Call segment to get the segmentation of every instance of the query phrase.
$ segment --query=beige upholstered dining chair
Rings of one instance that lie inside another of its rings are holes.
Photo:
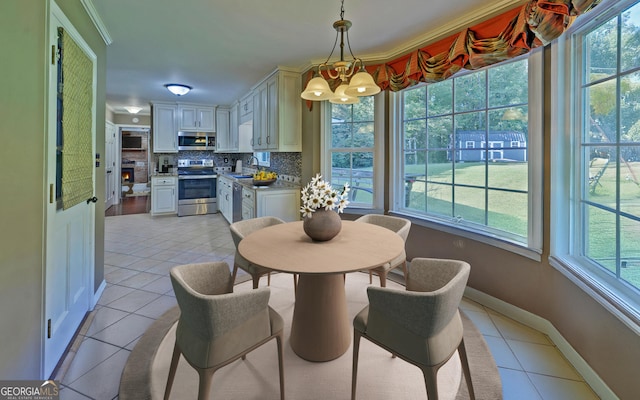
[[[423,373],[429,400],[438,400],[437,375],[438,369],[450,359],[457,349],[471,400],[475,399],[464,343],[462,322],[458,309],[470,272],[470,265],[464,261],[421,258],[414,258],[411,262],[406,291],[368,286],[369,305],[356,315],[353,322],[354,330],[352,383],[352,400],[356,397],[357,372],[360,338],[364,337],[402,359],[419,367]]]
[[[356,222],[361,222],[368,223],[384,227],[397,233],[406,242],[411,226],[411,222],[407,219],[393,216],[376,214],[367,214],[356,219]],[[388,272],[402,265],[402,267],[405,280],[407,279],[406,256],[404,253],[383,266],[369,270],[370,283],[372,283],[372,271],[378,273],[381,287],[386,287],[386,280]]]
[[[267,284],[270,285],[270,270],[258,265],[251,263],[239,254],[238,249],[239,244],[242,239],[249,234],[257,230],[270,226],[284,223],[284,221],[276,217],[261,217],[244,220],[232,223],[229,228],[236,248],[232,278],[235,283],[238,267],[251,275],[253,282],[253,289],[258,288],[260,276],[267,275]],[[294,288],[297,281],[294,275]]]
[[[240,358],[245,359],[246,354],[274,338],[277,342],[281,400],[284,400],[283,339],[283,319],[279,314],[268,306],[271,289],[265,288],[239,293],[232,293],[233,283],[227,262],[212,262],[177,266],[171,269],[170,278],[181,313],[176,330],[176,339],[164,396],[165,400],[169,398],[178,363],[182,355],[199,374],[198,400],[208,399],[213,375],[216,370]]]

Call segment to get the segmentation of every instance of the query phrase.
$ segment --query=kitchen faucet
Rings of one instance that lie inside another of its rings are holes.
[[[252,164],[252,160],[255,159],[256,163],[256,167],[258,170],[260,166],[259,161],[259,159],[255,156],[251,156],[248,160],[248,164],[251,168]]]

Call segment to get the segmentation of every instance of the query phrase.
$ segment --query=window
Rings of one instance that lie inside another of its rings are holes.
[[[541,52],[532,52],[529,57],[503,63],[478,71],[466,73],[445,81],[412,87],[399,93],[397,97],[398,132],[401,138],[397,143],[416,143],[412,157],[408,157],[408,149],[396,149],[397,167],[395,206],[396,211],[458,229],[493,238],[531,250],[539,257],[541,246],[540,226],[542,133],[539,115],[541,102]],[[534,110],[528,106],[533,98],[537,105]]]
[[[324,126],[322,130],[325,134],[323,154],[323,172],[326,179],[335,187],[341,187],[344,183],[348,183],[351,189],[349,194],[350,208],[381,208],[382,178],[381,161],[382,142],[380,124],[382,113],[380,96],[360,97],[360,102],[356,104],[334,104],[326,102],[324,106]],[[411,143],[407,143],[407,157],[413,152]]]
[[[617,297],[624,308],[639,318],[640,270],[640,163],[640,50],[640,5],[627,1],[615,4],[611,7],[597,7],[604,11],[575,27],[561,62],[565,63],[568,78],[564,80],[564,91],[571,94],[571,101],[558,101],[570,104],[567,114],[573,117],[564,123],[572,133],[571,142],[564,144],[573,161],[569,165],[571,184],[561,176],[555,178],[559,187],[565,186],[569,189],[556,198],[556,207],[570,215],[569,219],[559,219],[559,223],[567,225],[557,228],[569,232],[570,242],[560,235],[553,240],[558,244],[553,256],[570,267],[584,281],[588,281],[607,297]],[[573,64],[573,71],[567,68]]]

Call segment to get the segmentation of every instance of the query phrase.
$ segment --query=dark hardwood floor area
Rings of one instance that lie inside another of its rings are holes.
[[[150,209],[150,196],[133,196],[122,198],[120,204],[114,205],[109,208],[105,211],[105,216],[113,216],[133,214],[137,214],[148,213]]]

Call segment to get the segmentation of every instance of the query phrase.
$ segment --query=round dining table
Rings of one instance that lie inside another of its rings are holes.
[[[239,243],[238,252],[250,262],[275,271],[299,274],[290,338],[290,345],[296,354],[306,360],[320,362],[333,360],[346,352],[351,342],[352,332],[347,308],[344,273],[372,269],[383,265],[405,253],[404,241],[398,234],[386,228],[366,223],[343,220],[341,232],[329,241],[315,241],[306,235],[301,221],[274,225],[256,231],[248,235]]]

